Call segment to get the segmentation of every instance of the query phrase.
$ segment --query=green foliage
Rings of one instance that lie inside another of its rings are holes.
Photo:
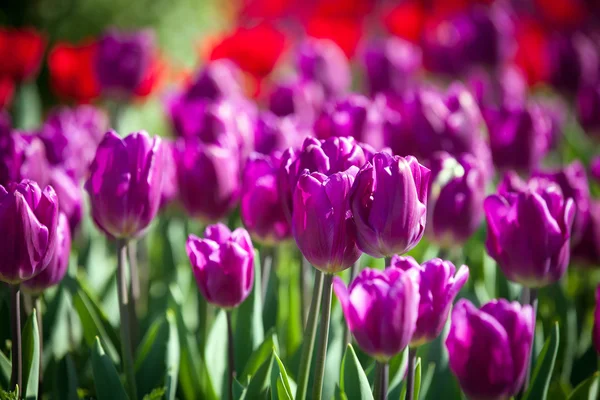
[[[529,387],[522,400],[531,400],[535,399],[544,400],[547,398],[548,391],[558,351],[559,343],[559,330],[558,323],[555,322],[551,335],[547,340],[537,359],[534,371],[533,369],[532,379]]]

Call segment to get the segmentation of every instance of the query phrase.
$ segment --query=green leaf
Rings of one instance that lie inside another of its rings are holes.
[[[366,375],[351,344],[348,345],[341,363],[340,380],[340,388],[348,400],[373,400],[373,397],[370,385]]]
[[[262,316],[261,272],[260,259],[258,250],[255,250],[254,265],[254,285],[253,289],[246,300],[240,305],[236,313],[236,326],[244,328],[235,330],[234,341],[235,363],[237,370],[242,370],[245,366],[252,353],[264,340],[264,334]]]
[[[18,397],[18,393],[16,389],[14,392],[7,392],[0,388],[0,400],[19,400]]]
[[[268,360],[264,362],[254,375],[252,377],[248,385],[246,393],[246,398],[254,400],[255,399],[269,399],[268,395],[270,386],[270,381],[272,368],[274,363],[273,360],[273,353],[272,353]]]
[[[228,393],[227,386],[227,342],[227,323],[225,311],[220,310],[215,319],[207,340],[206,348],[204,353],[206,365],[209,366],[208,371],[212,384],[218,398],[224,397],[224,393]]]
[[[431,384],[432,383],[436,368],[436,364],[432,362],[428,366],[425,375],[421,380],[420,391],[420,397],[424,399],[426,399],[429,388]]]
[[[277,336],[274,330],[270,330],[267,334],[263,342],[251,355],[243,371],[239,376],[242,381],[249,377],[254,375],[264,362],[270,359],[273,349],[277,352],[279,352],[279,346]]]
[[[296,388],[294,383],[293,387],[290,382],[290,379],[282,362],[273,348],[273,366],[271,372],[271,398],[275,400],[282,399],[287,399],[292,400],[295,396]],[[272,389],[276,387],[276,390]]]
[[[68,400],[80,400],[77,391],[78,383],[76,367],[70,355],[68,354],[62,359],[61,359],[54,371],[54,377],[53,398]]]
[[[40,346],[39,333],[37,321],[37,312],[34,308],[33,311],[29,317],[22,332],[22,354],[23,370],[24,398],[28,400],[38,399],[39,378],[40,360]]]
[[[96,337],[92,353],[92,370],[96,391],[96,396],[98,400],[127,400],[128,398],[124,387],[119,378],[119,376],[111,359],[104,351],[100,338]]]
[[[415,365],[413,395],[413,399],[419,399],[420,386],[421,382],[421,359],[417,358]],[[400,399],[405,399],[407,392],[407,380],[405,379],[403,383],[402,388],[400,395]]]
[[[234,378],[233,387],[233,394],[234,400],[244,400],[246,395],[246,389],[238,380]]]
[[[568,399],[571,400],[597,400],[600,396],[600,372],[596,372],[589,378],[577,386],[569,396]]]
[[[348,400],[348,398],[345,393],[341,390],[340,386],[336,384],[334,392],[334,400]]]
[[[157,387],[165,387],[165,398],[171,400],[175,399],[180,358],[179,340],[176,325],[175,317],[173,311],[169,310],[164,318],[160,318],[150,327],[139,348],[135,365],[137,386],[139,395],[145,395],[150,393]]]
[[[156,388],[151,392],[143,397],[143,400],[162,400],[166,398],[166,395],[167,391],[165,387],[159,387],[161,388]]]
[[[10,383],[11,376],[12,370],[12,364],[10,360],[0,351],[0,387],[8,387]]]
[[[554,323],[551,335],[547,340],[537,359],[531,382],[529,387],[522,400],[544,400],[546,399],[550,382],[554,368],[560,340],[559,339],[559,328],[558,323]]]

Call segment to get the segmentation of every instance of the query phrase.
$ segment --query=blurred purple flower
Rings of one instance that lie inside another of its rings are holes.
[[[272,90],[269,97],[269,110],[279,117],[294,116],[307,125],[312,123],[323,106],[324,100],[324,95],[322,87],[316,83],[311,81],[298,81],[294,80],[289,82],[277,84]]]
[[[580,87],[577,93],[576,110],[579,122],[584,129],[588,134],[596,135],[600,135],[600,83],[584,86]]]
[[[63,213],[67,219],[71,232],[74,233],[79,226],[83,215],[83,200],[82,189],[79,182],[69,175],[62,169],[57,167],[51,168],[50,177],[50,184],[55,190],[59,203],[61,213]]]
[[[349,90],[351,83],[351,72],[348,60],[342,50],[337,44],[330,40],[309,38],[304,40],[299,46],[297,54],[297,69],[302,79],[315,82],[321,85],[327,97],[336,97],[344,94]]]

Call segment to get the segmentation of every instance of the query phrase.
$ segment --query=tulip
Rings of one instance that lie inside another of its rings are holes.
[[[457,159],[453,158],[446,153],[437,153],[429,165],[432,173],[430,192],[429,195],[427,233],[432,239],[442,246],[449,247],[464,244],[478,228],[484,216],[483,205],[485,194],[485,177],[480,163],[470,154],[466,153]]]
[[[347,171],[334,173],[331,177],[318,172],[310,173],[306,171],[299,177],[294,196],[294,201],[292,221],[292,232],[298,246],[303,255],[314,267],[326,273],[331,274],[347,269],[360,258],[360,251],[356,245],[356,228],[349,209],[348,195],[358,168],[350,167]]]
[[[30,179],[36,181],[39,185],[46,186],[49,182],[49,176],[50,168],[46,155],[46,151],[43,143],[38,136],[21,133],[16,131],[13,131],[4,136],[0,137],[0,184],[7,185],[12,182],[17,182],[23,179]]]
[[[206,227],[204,240],[194,235],[190,235],[186,243],[186,249],[199,290],[208,302],[225,309],[230,309],[239,306],[247,297],[252,289],[254,278],[254,249],[248,232],[240,227],[232,232],[224,224],[217,224]]]
[[[471,399],[506,399],[517,394],[523,384],[530,359],[534,328],[533,323],[534,319],[532,307],[528,305],[522,306],[516,302],[511,303],[503,299],[491,301],[479,309],[467,300],[463,299],[456,304],[452,313],[450,331],[445,343],[448,351],[450,368],[458,380],[463,392]]]
[[[313,128],[316,136],[320,139],[326,139],[332,137],[352,137],[356,140],[370,145],[377,149],[381,149],[384,145],[383,141],[382,124],[383,121],[380,108],[378,103],[374,103],[364,96],[356,94],[352,94],[337,101],[329,103],[324,107],[322,112],[315,122]]]
[[[50,262],[55,251],[57,238],[56,232],[59,218],[58,201],[55,191],[50,185],[42,191],[36,182],[28,180],[23,180],[19,183],[10,183],[5,187],[0,185],[0,202],[1,206],[0,225],[5,236],[0,247],[1,260],[0,265],[0,280],[10,284],[18,284],[35,276],[44,270]]]
[[[176,147],[176,142],[168,139],[164,139],[163,143],[165,155],[164,163],[163,180],[161,199],[161,208],[164,207],[172,201],[176,199],[179,191],[177,179],[177,171],[175,155]]]
[[[189,99],[202,99],[210,101],[216,101],[221,99],[238,97],[243,95],[242,80],[241,72],[237,66],[229,60],[224,59],[210,62],[203,68],[187,89],[186,96]]]
[[[448,318],[453,301],[469,277],[469,268],[465,265],[461,266],[457,272],[455,267],[450,261],[446,261],[436,258],[419,265],[412,257],[405,257],[394,255],[391,260],[391,267],[406,271],[415,270],[420,277],[419,292],[420,301],[416,328],[411,338],[410,347],[416,347],[432,341],[440,335]]]
[[[600,132],[600,84],[588,85],[580,87],[577,93],[576,110],[579,122],[584,129],[589,134],[598,135]]]
[[[569,92],[575,92],[579,88],[594,84],[598,81],[600,68],[600,59],[597,49],[596,44],[593,39],[581,33],[570,34],[558,33],[551,34],[547,43],[548,65],[548,73],[550,83],[561,90]]]
[[[187,212],[193,216],[209,221],[216,221],[225,217],[236,205],[239,199],[240,183],[239,168],[240,164],[238,150],[230,147],[222,147],[212,144],[204,144],[196,139],[177,141],[175,155],[179,196]]]
[[[495,73],[490,73],[483,70],[477,70],[472,73],[469,78],[469,85],[480,107],[486,107],[502,105],[521,105],[525,104],[528,93],[528,88],[526,78],[520,69],[514,66],[505,66]]]
[[[316,83],[311,81],[290,81],[292,82],[281,83],[275,86],[271,92],[269,98],[269,110],[279,117],[294,115],[302,122],[313,122],[324,101],[324,95],[322,87]]]
[[[592,199],[590,203],[590,213],[582,235],[580,241],[572,247],[571,252],[572,258],[577,262],[589,267],[596,268],[600,263],[600,200]]]
[[[144,78],[151,63],[154,44],[154,37],[151,31],[145,30],[128,33],[112,29],[105,32],[98,42],[96,57],[96,71],[99,83],[103,91],[115,93],[119,95],[132,95]]]
[[[596,182],[600,183],[600,156],[595,156],[591,161],[589,166],[591,175]]]
[[[421,66],[422,56],[420,48],[411,43],[398,38],[393,37],[388,39],[370,44],[365,51],[363,62],[369,87],[369,91],[372,96],[381,92],[385,93],[398,94],[404,92],[411,84],[417,71]]]
[[[361,349],[379,361],[386,362],[407,347],[415,331],[419,313],[419,275],[413,271],[407,273],[398,268],[388,268],[382,271],[368,268],[364,268],[347,288],[341,278],[335,276],[333,285],[335,293],[339,300],[349,328]]]
[[[500,194],[493,194],[485,199],[484,206],[488,227],[486,246],[488,252],[509,280],[520,283],[529,288],[538,288],[560,280],[569,263],[569,244],[575,212],[575,205],[572,199],[563,199],[559,186],[549,181],[533,181],[516,192],[508,192],[501,187]]]
[[[334,97],[344,94],[349,89],[351,82],[351,72],[348,60],[339,46],[332,41],[323,39],[307,39],[299,47],[297,54],[297,67],[301,77],[306,80],[316,82],[322,86],[327,97]]]
[[[54,167],[51,171],[50,176],[50,184],[55,190],[59,201],[60,211],[66,216],[72,234],[75,232],[79,226],[83,215],[83,207],[82,190],[79,183],[66,173],[63,169]]]
[[[299,146],[304,138],[296,122],[291,118],[280,118],[270,112],[266,111],[260,114],[255,123],[254,130],[254,151],[267,155],[277,151],[282,151],[288,148]]]
[[[335,173],[344,171],[353,166],[362,167],[366,161],[363,147],[351,138],[330,138],[323,141],[310,137],[304,140],[302,147],[299,151],[291,148],[283,153],[278,179],[279,188],[285,212],[291,219],[294,192],[300,175],[307,169],[311,172],[319,172],[326,175],[331,175]]]
[[[422,237],[425,230],[427,195],[429,188],[430,170],[421,165],[414,157],[391,156],[385,153],[376,153],[371,162],[367,162],[357,175],[350,194],[350,200],[352,213],[356,222],[357,234],[357,245],[362,251],[374,257],[389,257],[395,254],[402,254],[415,247]]]
[[[0,76],[4,76],[9,77],[13,80],[19,82],[30,79],[35,75],[39,68],[44,53],[44,49],[46,40],[39,32],[32,28],[14,28],[2,27],[0,30],[0,57],[3,61],[0,67]]]
[[[248,160],[245,167],[242,185],[240,215],[243,223],[253,237],[260,242],[267,244],[274,244],[291,237],[291,228],[283,209],[277,184],[277,173],[281,160],[280,155],[263,156],[258,154]]]
[[[56,248],[50,262],[46,268],[38,274],[29,280],[23,281],[23,285],[26,291],[36,294],[39,294],[49,288],[58,284],[63,278],[67,271],[69,263],[69,258],[71,247],[71,237],[69,225],[66,215],[64,213],[60,213],[57,226],[56,235]]]
[[[600,285],[597,286],[595,295],[596,301],[596,305],[594,315],[594,319],[593,332],[592,336],[594,347],[597,353],[600,354]]]
[[[564,197],[573,199],[576,211],[572,231],[572,244],[576,244],[582,238],[590,213],[590,194],[588,181],[585,168],[580,161],[576,161],[557,170],[543,171],[538,171],[533,174],[534,177],[546,179],[555,183],[559,186]]]
[[[159,137],[150,138],[145,131],[133,133],[122,140],[115,131],[108,131],[99,145],[90,168],[90,175],[84,187],[90,196],[90,203],[93,220],[99,229],[109,236],[119,239],[130,239],[138,236],[145,230],[156,215],[160,204],[163,180],[164,153]]]

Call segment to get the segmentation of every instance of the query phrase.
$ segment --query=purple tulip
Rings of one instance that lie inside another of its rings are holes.
[[[595,295],[596,301],[596,305],[594,315],[594,321],[592,337],[593,341],[594,347],[597,353],[600,354],[600,285],[597,286]]]
[[[573,246],[571,250],[571,254],[574,261],[583,265],[595,268],[600,264],[600,201],[595,199],[590,200],[589,216],[582,235],[580,241]]]
[[[476,70],[469,76],[469,86],[473,93],[480,107],[500,106],[503,105],[520,106],[525,105],[528,94],[528,87],[526,78],[519,68],[512,66],[508,66],[495,73],[491,73],[484,70]]]
[[[299,146],[304,138],[297,125],[293,119],[289,118],[280,118],[270,112],[266,111],[260,114],[256,121],[254,129],[254,150],[259,153],[266,154],[270,154],[276,151],[282,151],[288,148]]]
[[[550,180],[560,186],[564,198],[571,198],[574,202],[576,211],[572,231],[572,244],[576,244],[580,240],[584,233],[585,227],[589,218],[590,196],[589,186],[585,168],[581,161],[576,161],[560,169],[549,171],[538,171],[532,176]]]
[[[558,185],[546,180],[534,180],[529,184],[515,192],[509,192],[501,185],[499,194],[491,195],[485,199],[484,207],[488,226],[486,246],[488,252],[509,280],[520,283],[528,287],[542,287],[561,279],[569,263],[571,232],[576,209],[572,198],[564,199]]]
[[[70,176],[63,170],[55,167],[51,169],[50,181],[50,185],[54,188],[59,201],[60,211],[64,214],[68,221],[71,232],[75,232],[79,226],[83,215],[82,194],[82,190],[79,183]]]
[[[243,95],[242,74],[238,67],[232,62],[226,59],[220,59],[209,63],[200,71],[186,91],[186,98],[191,99],[213,101],[244,96]]]
[[[326,139],[332,137],[352,137],[360,142],[366,143],[377,149],[381,149],[384,146],[382,129],[383,123],[382,111],[379,104],[372,102],[366,97],[356,94],[352,94],[333,102],[326,104],[322,112],[314,123],[314,128],[315,136],[321,139]]]
[[[254,280],[254,249],[247,231],[240,227],[232,232],[223,224],[207,226],[203,240],[194,235],[190,235],[186,243],[186,249],[199,290],[208,302],[225,309],[235,308],[245,300],[251,291]]]
[[[377,153],[371,162],[366,163],[357,175],[350,196],[351,210],[356,222],[358,247],[364,252],[374,257],[388,257],[394,254],[402,254],[415,247],[422,237],[425,229],[427,196],[429,189],[430,170],[419,164],[415,158],[410,156],[405,158],[384,153]]]
[[[449,247],[461,245],[468,240],[481,224],[484,214],[483,207],[486,185],[483,169],[477,159],[473,155],[466,153],[456,159],[445,153],[437,153],[429,164],[432,175],[430,186],[428,209],[427,235],[443,247]]]
[[[177,178],[180,199],[189,214],[207,221],[217,221],[225,217],[237,204],[241,185],[240,178],[240,168],[239,153],[237,149],[202,143],[199,139],[180,140],[176,143],[175,158],[177,169]]]
[[[161,200],[161,208],[166,206],[172,201],[176,199],[179,191],[177,179],[177,168],[175,155],[176,149],[176,143],[169,139],[163,139],[164,155],[164,163],[163,180]]]
[[[274,244],[291,237],[291,228],[283,208],[277,183],[277,175],[281,160],[279,153],[267,156],[257,154],[250,158],[246,164],[243,177],[240,212],[241,220],[252,236],[260,242],[268,244]]]
[[[416,328],[410,343],[411,347],[417,347],[433,340],[440,335],[448,318],[454,299],[466,282],[469,276],[469,268],[465,265],[461,266],[456,273],[456,268],[451,262],[436,258],[419,265],[414,258],[394,255],[391,260],[391,267],[406,271],[415,270],[420,277],[419,292],[420,301]]]
[[[102,90],[121,96],[131,95],[142,81],[151,63],[154,44],[154,36],[150,30],[143,30],[135,32],[122,32],[111,28],[99,39],[95,62],[97,78]]]
[[[386,362],[391,358],[402,351],[409,343],[415,331],[419,312],[419,275],[415,271],[405,272],[397,268],[388,268],[382,271],[365,267],[351,283],[347,289],[340,277],[334,277],[333,288],[339,300],[349,328],[361,349],[374,358],[381,362]]]
[[[310,81],[293,81],[285,83],[281,83],[275,86],[269,97],[269,110],[278,116],[282,117],[294,115],[300,120],[308,123],[313,121],[323,105],[324,99],[323,88],[317,83]]]
[[[591,160],[590,165],[590,169],[591,175],[596,182],[600,183],[600,156],[596,156]]]
[[[283,153],[278,179],[278,183],[285,212],[291,218],[294,193],[298,179],[305,169],[311,172],[319,172],[326,175],[331,175],[335,173],[344,171],[353,166],[361,168],[366,161],[363,148],[352,138],[333,137],[323,141],[310,137],[305,139],[300,150],[290,148]]]
[[[143,131],[133,133],[122,140],[115,131],[108,131],[101,142],[90,168],[90,175],[84,187],[89,194],[92,217],[98,228],[111,237],[122,239],[127,239],[138,236],[145,230],[156,215],[160,204],[163,180],[164,160],[164,150],[158,137],[151,138]]]
[[[84,105],[73,108],[60,108],[51,112],[40,130],[40,136],[45,146],[48,159],[52,165],[59,165],[78,179],[85,177],[96,152],[97,147],[108,128],[108,118],[102,111],[94,107]]]
[[[579,122],[588,134],[599,135],[600,133],[600,83],[593,85],[582,86],[577,92],[576,111]]]
[[[596,43],[590,38],[581,33],[572,34],[556,33],[549,36],[547,53],[549,57],[547,64],[549,68],[549,82],[559,89],[569,92],[575,92],[580,87],[596,83],[599,77],[600,67],[600,62]]]
[[[414,82],[414,77],[421,66],[422,56],[421,51],[419,47],[411,43],[398,38],[393,37],[387,39],[372,43],[366,49],[363,62],[366,75],[371,96],[381,92],[386,93],[393,93],[397,94],[402,93]]]
[[[531,306],[527,305],[522,306],[516,302],[511,303],[503,299],[491,301],[479,309],[467,300],[462,299],[457,302],[452,313],[450,330],[446,342],[449,358],[449,366],[456,377],[464,393],[471,399],[492,399],[497,400],[506,399],[517,394],[523,385],[532,346],[534,326],[534,315]]]
[[[294,200],[292,220],[292,232],[298,247],[306,259],[316,268],[326,273],[335,273],[350,267],[359,258],[361,253],[356,244],[356,228],[349,208],[348,195],[358,168],[352,167],[346,171],[333,174],[328,176],[318,172],[309,173],[306,169],[298,180],[297,186],[294,194]]]
[[[44,270],[29,280],[23,281],[23,285],[26,291],[38,294],[51,287],[57,284],[62,280],[66,273],[68,268],[71,248],[71,235],[68,220],[64,213],[60,213],[56,233],[56,247],[52,259]]]
[[[297,68],[302,79],[315,82],[321,85],[328,97],[333,97],[345,94],[351,85],[351,72],[348,60],[343,52],[338,45],[329,40],[321,39],[307,39],[300,45],[297,55]]]
[[[0,280],[10,284],[18,284],[35,276],[44,270],[50,262],[56,249],[57,236],[56,232],[59,218],[58,200],[53,188],[49,185],[42,191],[36,182],[24,180],[19,183],[9,183],[6,188],[0,185],[0,228],[3,233],[4,237],[0,245]]]

